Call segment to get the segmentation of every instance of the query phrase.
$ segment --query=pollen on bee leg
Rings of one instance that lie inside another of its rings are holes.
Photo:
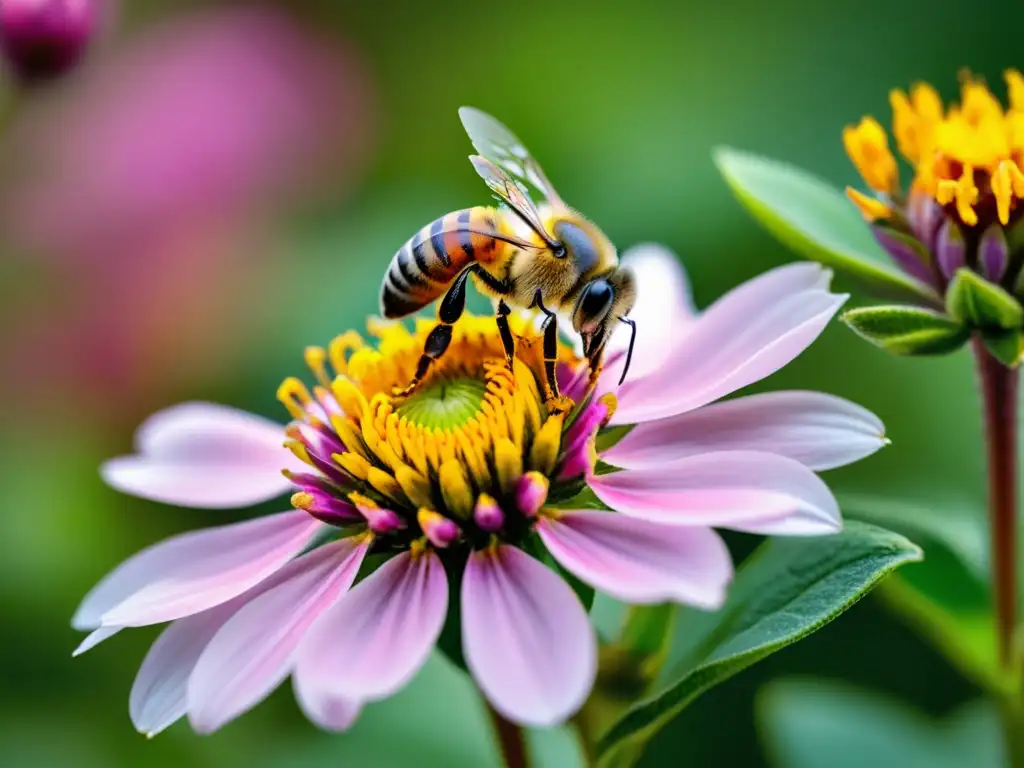
[[[314,403],[312,396],[304,383],[296,377],[287,377],[277,389],[277,398],[296,420],[305,420],[308,415],[308,407]]]
[[[504,524],[504,513],[493,497],[486,494],[480,494],[475,505],[473,516],[474,521],[481,530],[492,533],[501,529]]]
[[[538,513],[547,499],[549,488],[549,482],[547,477],[539,472],[531,471],[523,475],[516,487],[516,504],[522,513],[528,517],[533,517]]]
[[[418,510],[417,520],[423,533],[434,546],[440,548],[446,548],[460,537],[461,532],[457,524],[453,521],[428,508],[423,507]]]

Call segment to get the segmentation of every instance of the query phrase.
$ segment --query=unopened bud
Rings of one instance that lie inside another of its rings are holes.
[[[547,499],[549,487],[549,480],[542,474],[532,470],[521,477],[516,488],[516,505],[525,516],[532,517],[538,513]]]
[[[487,532],[494,532],[500,530],[504,524],[504,513],[493,498],[485,494],[481,494],[478,498],[474,510],[473,517],[475,522],[480,529]]]
[[[0,4],[0,47],[10,64],[23,80],[36,80],[54,77],[63,74],[78,63],[87,47],[96,27],[97,7],[98,0],[3,0]]]
[[[952,219],[947,219],[940,228],[936,244],[936,260],[943,275],[947,278],[951,278],[965,263],[965,242],[957,224]]]
[[[985,232],[980,241],[978,249],[978,263],[981,274],[990,281],[999,283],[1005,272],[1008,259],[1008,246],[1005,234],[1001,226],[993,223]]]

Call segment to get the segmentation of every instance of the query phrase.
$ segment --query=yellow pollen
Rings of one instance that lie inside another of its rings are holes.
[[[424,523],[424,513],[471,523],[478,499],[493,498],[497,506],[512,504],[520,478],[528,469],[548,481],[562,457],[565,414],[549,414],[545,398],[545,365],[542,339],[532,318],[518,314],[508,317],[517,342],[515,359],[509,367],[494,318],[466,315],[453,326],[452,338],[445,355],[433,363],[420,385],[405,398],[394,395],[411,381],[434,323],[429,321],[417,322],[414,332],[399,323],[371,320],[367,330],[376,343],[366,342],[356,333],[341,334],[325,347],[307,347],[304,360],[318,383],[314,397],[298,379],[287,379],[278,393],[296,421],[308,423],[325,412],[329,423],[316,425],[333,433],[344,449],[328,458],[347,479],[341,482],[358,495],[349,497],[358,504],[377,499],[413,527],[403,541],[417,541],[416,522]],[[288,447],[307,462],[317,446],[307,446],[302,436],[310,431],[293,425],[287,429]],[[567,344],[558,345],[558,364],[584,365]],[[314,503],[311,495],[295,495],[296,507]],[[614,409],[614,396],[608,396],[607,408]],[[319,466],[328,457],[316,456]]]
[[[898,150],[914,168],[913,189],[932,197],[941,205],[948,206],[965,226],[988,226],[993,212],[1003,226],[1010,223],[1017,204],[1024,196],[1024,79],[1016,69],[1004,72],[1009,107],[1005,108],[982,81],[966,73],[962,78],[959,101],[944,107],[936,90],[927,84],[915,84],[908,94],[898,89],[889,93],[893,115],[892,130]],[[843,140],[847,153],[871,189],[882,192],[897,193],[896,185],[885,186],[896,179],[894,162],[890,164],[884,133],[872,118],[864,118],[858,125],[844,130]],[[849,189],[847,193],[868,221],[886,218],[892,213],[883,203]]]
[[[888,147],[888,142],[884,129],[874,118],[866,117],[856,126],[847,126],[843,132],[843,141],[848,155],[865,181],[871,188],[884,193],[892,192],[898,185],[898,171],[895,159]]]
[[[291,497],[291,505],[297,509],[307,509],[313,505],[314,497],[309,492],[296,492]]]
[[[847,186],[845,191],[848,197],[858,209],[865,220],[871,222],[878,220],[887,220],[892,214],[892,210],[889,206],[875,198],[864,194],[857,190]]]

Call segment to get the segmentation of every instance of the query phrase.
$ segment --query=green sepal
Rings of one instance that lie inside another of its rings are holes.
[[[760,223],[781,241],[803,256],[843,273],[874,295],[890,299],[938,305],[941,301],[932,288],[904,273],[895,266],[872,235],[869,228],[849,200],[838,190],[810,174],[786,164],[727,147],[719,147],[713,153],[714,161],[739,200]]]
[[[864,339],[894,354],[915,356],[948,354],[960,348],[970,338],[970,329],[937,312],[917,307],[892,305],[851,309],[841,316],[842,321]]]
[[[959,322],[976,328],[997,328],[1007,330],[1016,329],[1024,326],[1024,311],[1017,299],[1001,287],[990,282],[975,272],[967,268],[960,268],[950,282],[946,295],[946,308],[950,317]]]
[[[986,349],[997,359],[1009,368],[1018,368],[1024,358],[1024,334],[1020,329],[1004,330],[997,330],[983,329],[980,334]]]

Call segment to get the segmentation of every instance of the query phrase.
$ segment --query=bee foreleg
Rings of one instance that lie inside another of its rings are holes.
[[[515,338],[511,331],[509,324],[508,317],[511,312],[510,308],[503,300],[499,300],[496,315],[496,322],[506,358],[507,365],[511,372],[513,369],[515,354]]]
[[[453,326],[460,318],[464,312],[466,300],[466,284],[470,270],[465,270],[457,276],[447,291],[440,304],[438,315],[439,322],[431,331],[424,345],[424,349],[419,359],[413,379],[405,389],[394,391],[394,396],[401,397],[411,394],[421,383],[428,373],[432,365],[445,354],[452,338]]]
[[[541,293],[538,289],[534,299],[534,305],[546,316],[540,328],[543,334],[543,355],[545,375],[544,387],[545,391],[545,398],[548,409],[553,412],[563,412],[572,408],[573,403],[560,395],[558,386],[556,369],[558,354],[558,336],[557,315],[546,308],[543,302]]]

